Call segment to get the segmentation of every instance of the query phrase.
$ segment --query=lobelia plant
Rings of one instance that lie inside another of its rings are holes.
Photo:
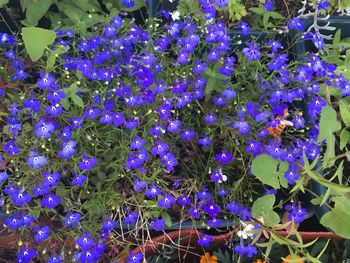
[[[227,218],[233,227],[241,226],[241,230],[232,235],[230,245],[238,261],[262,253],[267,259],[273,243],[287,246],[294,260],[296,252],[301,259],[317,262],[322,253],[312,256],[306,249],[314,243],[304,244],[295,226],[303,221],[308,213],[298,195],[309,179],[322,180],[312,172],[321,151],[324,130],[323,107],[326,103],[319,90],[321,84],[333,85],[341,90],[344,97],[348,95],[347,85],[336,86],[339,76],[334,65],[328,64],[315,54],[309,54],[304,61],[295,60],[291,51],[295,40],[289,42],[289,30],[303,30],[303,25],[299,18],[285,19],[268,15],[266,28],[271,30],[250,36],[250,26],[242,20],[229,29],[215,15],[217,2],[201,0],[201,15],[194,17],[183,16],[175,20],[168,20],[169,14],[162,10],[159,17],[148,20],[144,28],[137,26],[132,19],[118,16],[101,25],[88,36],[81,36],[72,30],[46,30],[33,27],[22,28],[22,40],[16,41],[13,36],[1,34],[2,53],[6,60],[2,69],[1,118],[3,129],[1,157],[8,163],[0,175],[4,200],[3,207],[9,214],[4,226],[20,235],[18,262],[29,262],[34,259],[51,262],[95,262],[121,259],[133,247],[142,246],[157,233],[162,234],[168,228],[191,220],[194,228],[201,225],[209,229],[219,229]],[[198,245],[208,248],[214,240],[213,232],[198,231]],[[126,262],[142,262],[144,254],[130,252]],[[288,227],[297,240],[280,235],[278,231]],[[288,219],[282,221],[278,213],[286,212]],[[180,243],[172,242],[170,248],[180,248]],[[273,12],[270,3],[264,12]],[[291,191],[290,197],[283,195],[283,191]],[[307,109],[302,101],[308,99]],[[269,241],[265,242],[263,236],[269,236]],[[313,121],[306,121],[308,115]]]

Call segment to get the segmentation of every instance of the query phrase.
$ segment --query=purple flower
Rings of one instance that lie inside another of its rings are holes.
[[[109,232],[115,228],[116,226],[116,222],[111,219],[110,216],[108,216],[105,221],[104,221],[102,225],[104,233],[105,232]]]
[[[319,11],[323,10],[327,12],[327,8],[331,5],[329,1],[327,1],[319,0],[317,4],[317,10]]]
[[[165,194],[161,197],[163,198],[159,200],[157,204],[158,204],[158,206],[162,208],[169,209],[175,201],[175,200],[174,196],[166,194]]]
[[[274,2],[270,0],[267,0],[264,4],[266,12],[271,12],[273,8],[274,4]]]
[[[76,244],[84,251],[86,251],[90,249],[94,246],[94,241],[90,238],[90,234],[87,232],[85,232],[82,236],[76,239]]]
[[[37,243],[39,243],[45,240],[49,237],[50,231],[50,230],[49,226],[44,226],[44,227],[40,229],[41,228],[34,229],[35,235],[35,239]]]
[[[131,8],[135,6],[135,1],[133,0],[123,0],[121,1],[123,5],[127,8]]]
[[[300,203],[297,205],[294,204],[290,205],[286,205],[285,208],[286,211],[290,212],[289,216],[288,214],[288,219],[290,220],[294,220],[294,223],[298,224],[305,220],[306,217],[308,213],[307,214],[307,210],[301,207]]]
[[[290,166],[288,170],[284,175],[287,180],[288,184],[290,185],[294,185],[296,180],[297,180],[301,177],[300,176],[298,172],[298,166],[295,164],[290,165]]]
[[[74,226],[78,226],[79,221],[81,217],[82,216],[78,213],[72,213],[72,211],[68,211],[68,212],[65,218],[64,225],[68,227]]]
[[[166,155],[161,156],[161,162],[162,164],[166,169],[169,172],[173,170],[174,170],[175,166],[177,166],[178,162],[177,163],[176,156],[174,154],[169,152],[170,153],[164,154]]]
[[[69,159],[73,154],[74,156],[76,149],[75,151],[76,143],[76,142],[72,140],[71,140],[64,144],[61,150],[58,155],[60,157],[64,157],[62,158]]]
[[[243,21],[240,22],[242,23],[238,26],[236,26],[236,28],[241,29],[242,34],[244,35],[248,35],[250,31],[250,26],[246,23]]]
[[[212,217],[216,217],[220,212],[221,210],[220,206],[216,205],[212,200],[208,201],[203,205],[203,211],[207,214]]]
[[[243,55],[246,57],[249,62],[251,62],[260,58],[261,56],[260,51],[259,53],[260,48],[259,44],[255,44],[252,42],[251,42],[246,45],[249,47],[244,48],[242,51]]]
[[[280,48],[281,50],[282,46],[280,42],[276,40],[271,40],[266,44],[270,47],[271,47],[272,52],[277,53],[279,50]]]
[[[56,187],[58,184],[59,179],[60,181],[60,174],[57,172],[55,172],[51,174],[49,173],[44,173],[43,176],[45,179],[42,184],[45,187]]]
[[[62,262],[63,259],[61,257],[57,256],[55,252],[53,252],[51,257],[48,259],[48,263],[58,263]]]
[[[182,195],[177,198],[177,203],[184,207],[189,206],[192,204],[192,200],[185,194]]]
[[[251,126],[247,123],[249,122],[244,121],[244,119],[239,120],[241,121],[237,121],[233,123],[233,127],[236,128],[241,135],[247,135],[249,134],[251,130]]]
[[[151,148],[151,153],[156,156],[157,155],[163,156],[168,152],[170,147],[169,147],[168,143],[167,145],[164,141],[157,141],[155,146]]]
[[[212,242],[214,238],[212,236],[208,235],[202,233],[199,238],[197,242],[199,246],[200,245],[205,247],[209,247],[210,243]]]
[[[162,231],[166,223],[164,219],[162,218],[160,219],[156,218],[155,218],[151,221],[150,226],[150,227],[156,230],[157,231]]]
[[[78,163],[78,166],[81,171],[85,170],[88,171],[92,170],[92,169],[96,164],[97,163],[96,158],[89,158],[84,154],[83,153],[82,160],[82,161]]]
[[[27,163],[29,167],[36,169],[38,169],[43,166],[47,164],[47,161],[45,156],[39,156],[37,152],[38,151],[33,151],[28,159]]]
[[[42,118],[34,127],[35,133],[36,131],[36,136],[39,138],[46,138],[50,137],[51,133],[54,132],[55,128],[55,127],[52,122],[45,122]]]
[[[215,168],[214,168],[212,172],[210,177],[211,179],[212,180],[218,183],[221,183],[227,181],[227,176],[222,173],[221,169]]]
[[[8,174],[5,172],[0,172],[0,184],[1,184],[8,178]],[[1,164],[1,160],[0,162]]]
[[[214,113],[212,112],[209,113],[209,114],[204,117],[205,121],[208,125],[215,123],[217,120],[217,119]]]
[[[56,207],[61,201],[60,197],[57,196],[53,194],[48,194],[42,199],[41,203],[42,207],[48,207],[46,208],[52,209]]]
[[[30,195],[26,193],[22,192],[21,192],[17,190],[13,193],[11,195],[13,203],[17,206],[22,207],[25,203],[29,203],[31,200],[32,199]]]
[[[148,189],[145,192],[145,196],[149,198],[153,198],[153,199],[157,197],[161,192],[161,191],[156,185],[152,184],[150,184]]]
[[[222,151],[222,152],[215,155],[215,161],[219,163],[221,165],[225,165],[229,164],[232,160],[233,159],[233,155],[225,150],[224,148]]]
[[[195,196],[197,197],[195,198],[199,200],[202,201],[206,200],[211,199],[212,196],[211,195],[204,186],[203,189],[197,193],[196,194]]]
[[[34,112],[40,112],[40,105],[41,107],[40,101],[36,100],[34,95],[32,93],[29,99],[24,101],[23,104],[24,107],[29,109],[33,111]]]
[[[298,31],[303,31],[304,29],[304,25],[302,21],[300,20],[302,19],[297,18],[293,18],[289,20],[288,28],[292,30],[293,29],[300,30]]]
[[[171,120],[173,121],[169,121],[167,129],[168,132],[172,133],[176,133],[180,132],[181,126],[181,121],[177,120]]]
[[[19,153],[19,148],[16,146],[15,141],[16,140],[12,140],[7,142],[4,144],[4,149],[6,153],[11,155],[15,155]]]
[[[124,224],[130,224],[132,225],[136,224],[136,221],[138,217],[138,213],[134,211],[135,212],[128,212],[124,220]]]
[[[147,186],[146,182],[138,179],[139,178],[134,178],[134,190],[137,192],[139,192],[146,188]]]
[[[130,149],[133,150],[141,150],[146,144],[146,142],[139,137],[138,136],[134,136],[132,143],[130,145]]]
[[[217,218],[211,218],[213,219],[209,219],[207,222],[207,225],[213,228],[217,228],[222,224],[222,220]]]
[[[20,251],[17,256],[17,262],[20,263],[28,263],[34,259],[36,257],[37,253],[34,249],[28,249],[25,245]]]
[[[86,176],[84,175],[75,175],[71,183],[72,183],[73,186],[80,186],[80,187],[84,186],[84,184],[86,180]]]
[[[248,257],[252,257],[256,254],[258,253],[256,247],[250,244],[246,246],[245,247],[243,243],[239,245],[237,245],[235,246],[234,251],[240,255],[241,256],[247,255]]]
[[[127,263],[141,263],[143,259],[143,256],[141,252],[135,254],[131,253],[129,255],[127,261]]]
[[[257,141],[252,140],[248,140],[247,145],[248,143],[246,150],[247,153],[250,153],[254,155],[255,157],[261,154],[263,150],[263,144]]]
[[[210,146],[212,142],[210,138],[206,135],[201,136],[198,140],[198,144],[204,147],[208,147]]]
[[[40,75],[40,77],[37,83],[37,86],[41,89],[51,89],[53,88],[55,84],[55,80],[53,75],[49,73],[50,74],[44,73],[46,72],[41,72]]]

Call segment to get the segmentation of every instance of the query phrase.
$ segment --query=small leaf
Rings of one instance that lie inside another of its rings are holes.
[[[71,94],[70,97],[75,105],[76,105],[83,108],[84,107],[84,103],[82,99],[77,95],[75,94]]]
[[[326,140],[327,143],[326,144],[327,146],[326,151],[324,155],[323,166],[324,168],[328,168],[334,165],[335,161],[334,156],[335,158],[335,137],[332,133]]]
[[[342,98],[339,102],[340,113],[342,117],[343,121],[347,127],[350,127],[350,111],[349,104],[343,99]]]
[[[205,89],[205,93],[206,95],[210,95],[213,90],[215,90],[215,87],[217,83],[217,79],[213,77],[209,77],[209,78],[206,85]]]
[[[170,227],[172,226],[172,222],[171,218],[169,214],[165,212],[162,212],[161,215],[163,219],[164,219],[167,226]]]
[[[253,7],[249,9],[251,10],[251,11],[257,14],[262,15],[266,12],[265,11],[264,8],[258,7]]]
[[[325,214],[322,218],[321,217],[320,223],[326,227],[330,228],[333,231],[339,236],[346,238],[350,238],[350,224],[347,223],[350,221],[350,199],[344,196],[339,196],[341,197],[335,197],[331,200],[335,202],[335,205],[333,209]]]
[[[268,226],[274,227],[275,225],[279,223],[280,219],[277,213],[273,211],[273,206],[275,202],[275,196],[273,195],[265,195],[265,196],[258,198],[254,203],[252,207],[252,213],[253,217],[259,220],[260,217],[264,218],[263,219],[263,223]]]
[[[334,35],[333,42],[333,44],[336,44],[340,42],[341,38],[341,29],[338,29]]]
[[[268,12],[269,16],[276,19],[283,19],[284,17],[280,14],[276,12]]]
[[[8,2],[9,4],[9,0],[0,0],[0,8],[1,8],[7,4]]]
[[[27,51],[29,55],[33,62],[37,61],[43,54],[44,50],[55,41],[56,35],[55,31],[34,27],[26,27],[22,28],[22,35],[24,44]]]
[[[251,167],[252,169],[252,173],[263,183],[273,187],[273,188],[278,189],[280,188],[280,181],[282,185],[282,186],[286,183],[280,179],[288,169],[288,164],[285,162],[278,161],[274,159],[270,156],[265,154],[259,156],[254,159]]]
[[[318,138],[318,142],[322,142],[323,140],[328,138],[335,132],[340,130],[341,129],[341,125],[339,121],[337,119],[336,111],[331,107],[327,105],[322,108],[321,116],[320,121],[320,126],[319,130],[320,130]]]
[[[347,131],[345,127],[344,130],[343,128],[340,134],[340,144],[339,146],[340,150],[344,150],[342,149],[349,143],[350,137],[350,132]]]

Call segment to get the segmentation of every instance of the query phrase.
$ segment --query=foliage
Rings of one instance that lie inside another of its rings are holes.
[[[347,200],[350,189],[343,177],[348,152],[338,154],[338,135],[342,138],[340,149],[347,149],[349,114],[349,83],[336,73],[335,68],[317,54],[305,54],[303,61],[294,60],[291,51],[301,35],[289,35],[289,30],[300,30],[299,19],[286,19],[273,11],[273,4],[267,2],[251,10],[261,19],[265,30],[255,35],[249,33],[250,26],[240,21],[230,21],[228,25],[241,30],[231,32],[216,15],[217,9],[230,8],[230,1],[199,1],[199,11],[192,18],[180,11],[180,19],[162,11],[159,17],[146,21],[143,26],[136,25],[134,19],[120,16],[106,18],[105,22],[84,22],[85,15],[100,18],[103,14],[91,10],[94,1],[58,1],[66,24],[77,24],[78,32],[63,28],[53,31],[30,27],[23,28],[21,41],[1,33],[3,62],[0,119],[4,125],[0,154],[5,169],[0,173],[1,191],[5,207],[10,214],[5,224],[9,231],[20,232],[22,244],[17,260],[28,262],[35,257],[41,262],[55,259],[81,262],[118,261],[127,253],[129,262],[141,262],[144,255],[129,250],[147,243],[156,235],[162,235],[169,228],[188,223],[214,231],[224,225],[224,220],[232,223],[231,254],[218,252],[217,258],[233,257],[235,262],[260,254],[268,259],[274,246],[278,245],[288,249],[292,257],[318,263],[325,249],[310,250],[317,241],[305,243],[296,228],[308,215],[304,200],[299,200],[299,191],[312,193],[307,184],[313,180],[328,189],[324,196],[316,196],[312,203],[327,206],[330,210],[320,221],[343,237],[349,237],[348,228],[341,223],[348,220]],[[187,238],[179,236],[162,245],[162,256],[154,257],[149,262],[160,262],[177,258]],[[208,249],[214,239],[211,233],[203,230],[196,232],[197,244]],[[42,246],[56,248],[48,253],[39,253]],[[336,102],[329,94],[329,87],[337,90]],[[36,23],[38,14],[25,22]],[[124,3],[131,12],[130,1]],[[182,1],[180,9],[190,3]],[[290,235],[281,234],[286,228]],[[112,11],[115,6],[105,4]],[[85,35],[89,27],[97,25]],[[139,1],[135,8],[144,3]],[[316,45],[322,51],[324,46]]]

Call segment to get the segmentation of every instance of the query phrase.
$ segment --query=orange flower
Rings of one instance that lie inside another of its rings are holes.
[[[206,252],[205,255],[201,256],[200,261],[200,263],[218,263],[218,260],[216,256],[215,255],[211,256],[210,257],[210,253],[208,252]]]
[[[255,263],[266,263],[265,259],[264,262],[262,259],[258,259],[252,262]]]
[[[285,258],[288,259],[294,259],[299,258],[301,257],[297,255],[293,257],[290,255],[289,255]],[[304,261],[299,261],[296,263],[304,263]],[[288,263],[288,261],[283,261],[283,263]]]

